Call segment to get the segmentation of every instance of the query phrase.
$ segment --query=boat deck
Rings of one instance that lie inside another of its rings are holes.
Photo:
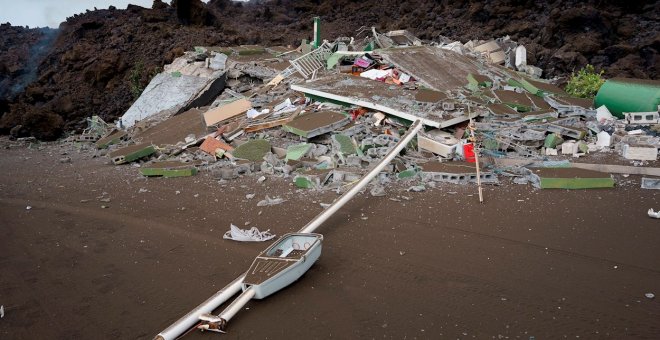
[[[297,260],[305,251],[296,251],[301,253],[294,258],[292,254],[288,254],[292,257],[278,258],[280,257],[257,257],[249,269],[243,282],[250,285],[256,285],[260,284],[286,269],[287,268],[297,263]]]

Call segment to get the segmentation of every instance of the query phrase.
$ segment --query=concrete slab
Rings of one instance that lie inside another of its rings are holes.
[[[632,160],[648,160],[653,161],[658,159],[658,149],[656,146],[646,145],[634,145],[624,144],[622,148],[622,153],[624,158]]]
[[[447,99],[447,95],[445,93],[438,91],[426,89],[422,89],[418,90],[415,96],[415,100],[420,102],[435,103],[440,102]]]
[[[207,105],[223,90],[225,81],[224,73],[216,72],[212,78],[193,76],[181,74],[163,72],[155,76],[139,97],[121,118],[121,123],[123,127],[132,127],[136,122],[155,115],[172,115],[183,112],[192,107],[198,107]]]
[[[290,132],[305,138],[311,138],[326,133],[331,132],[348,124],[351,120],[347,116],[337,112],[329,111],[321,111],[300,116],[299,116],[289,123],[284,124],[283,129]]]
[[[378,51],[385,61],[393,64],[402,71],[411,75],[421,83],[428,88],[441,91],[455,90],[467,84],[467,77],[469,73],[478,74],[478,62],[471,57],[459,54],[451,51],[429,46],[420,46],[418,47],[411,47],[381,50]]]
[[[173,177],[186,177],[195,175],[199,171],[196,167],[200,162],[192,163],[188,163],[172,161],[166,161],[164,162],[154,162],[147,164],[140,168],[140,172],[143,176],[154,177],[152,176]]]
[[[234,149],[233,156],[239,158],[251,161],[261,161],[267,152],[271,151],[271,147],[270,143],[266,140],[262,139],[258,139],[254,140],[251,140],[240,145]]]
[[[566,92],[557,86],[549,83],[533,80],[523,77],[519,81],[527,91],[538,96],[542,96],[546,94],[554,94],[560,96],[570,96]]]
[[[516,117],[520,116],[519,112],[515,110],[509,106],[504,104],[497,103],[495,104],[491,104],[487,105],[488,110],[495,115],[499,116],[512,117]]]
[[[132,138],[140,143],[149,143],[160,147],[164,147],[168,145],[176,145],[177,143],[184,142],[186,137],[193,134],[197,140],[208,134],[201,115],[205,111],[204,107],[199,109],[195,108],[171,117],[137,134]]]
[[[495,90],[494,93],[501,102],[510,106],[518,108],[518,110],[523,111],[530,111],[534,103],[531,100],[525,93],[519,93],[514,91],[500,90]]]
[[[407,120],[412,121],[420,119],[424,125],[435,127],[448,127],[468,120],[467,115],[460,112],[449,114],[438,111],[428,111],[420,112],[419,103],[416,99],[416,93],[394,85],[390,85],[369,79],[342,74],[337,74],[299,85],[291,85],[292,90],[303,92],[307,96],[314,99],[330,101],[347,105],[354,105],[375,110]],[[484,113],[474,109],[473,116]]]

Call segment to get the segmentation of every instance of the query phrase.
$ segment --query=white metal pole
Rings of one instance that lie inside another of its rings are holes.
[[[411,126],[408,131],[402,138],[375,167],[352,188],[343,195],[329,207],[321,213],[300,230],[301,233],[311,233],[353,197],[375,177],[412,139],[423,126],[420,120],[416,120]],[[206,313],[210,313],[219,306],[241,290],[241,283],[245,277],[244,273],[204,302],[181,318],[157,335],[156,340],[174,340],[193,326],[199,322],[199,316]],[[228,320],[235,315],[242,306],[253,297],[254,293],[253,289],[248,289],[227,307],[219,317]]]
[[[246,304],[253,298],[256,292],[255,292],[254,288],[251,287],[246,290],[227,307],[219,316],[221,318],[226,322],[227,322]]]
[[[411,126],[406,134],[402,138],[375,167],[354,186],[330,206],[318,215],[303,228],[298,232],[305,233],[311,233],[315,230],[346,203],[356,195],[363,188],[397,155],[412,139],[423,126],[420,120],[416,120]]]
[[[242,282],[245,277],[244,273],[201,304],[181,318],[168,327],[156,336],[155,340],[174,340],[193,326],[199,322],[199,316],[205,313],[210,313],[241,290],[241,286]]]

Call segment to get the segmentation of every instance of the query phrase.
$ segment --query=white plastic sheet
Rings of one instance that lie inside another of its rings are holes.
[[[269,240],[277,236],[273,234],[268,230],[264,231],[260,231],[255,227],[248,229],[250,230],[242,229],[232,224],[230,226],[230,230],[224,234],[223,238],[236,241],[249,242],[260,242]]]

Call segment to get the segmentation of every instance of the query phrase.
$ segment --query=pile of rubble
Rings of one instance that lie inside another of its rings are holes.
[[[318,34],[310,44],[304,40],[298,48],[247,46],[223,48],[201,46],[177,59],[154,78],[136,102],[114,126],[91,118],[89,129],[77,139],[107,149],[114,165],[140,161],[140,172],[146,176],[191,176],[204,169],[219,179],[230,180],[246,173],[287,177],[299,188],[338,189],[359,179],[367,169],[387,154],[413,120],[421,120],[426,129],[381,175],[371,193],[382,194],[381,184],[397,180],[418,181],[422,187],[444,182],[464,184],[478,181],[496,185],[499,175],[513,176],[515,183],[531,183],[544,188],[612,187],[614,183],[607,170],[579,168],[567,160],[598,152],[617,152],[638,166],[657,159],[660,126],[658,107],[660,82],[619,79],[608,80],[595,101],[571,97],[560,88],[540,78],[541,70],[526,63],[526,49],[507,38],[488,41],[453,42],[447,41],[424,43],[405,30],[382,33],[362,28],[355,37],[321,41]],[[621,87],[635,86],[636,97],[611,96]],[[477,172],[474,152],[484,160]]]

